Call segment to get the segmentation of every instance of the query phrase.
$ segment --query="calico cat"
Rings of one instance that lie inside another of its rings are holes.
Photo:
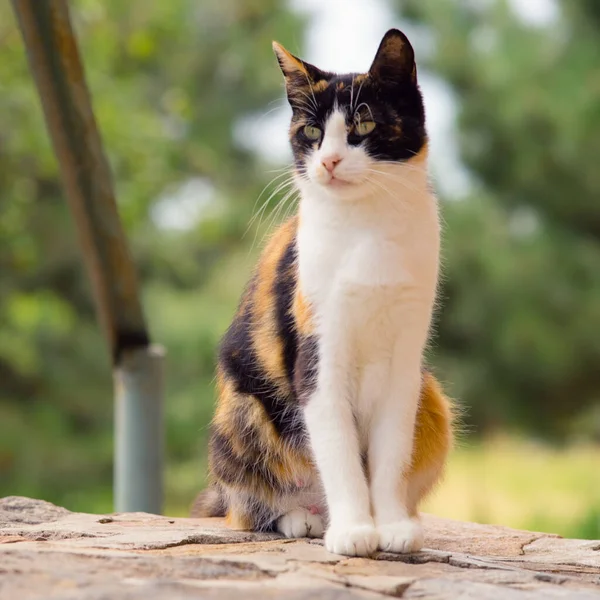
[[[327,549],[338,554],[366,556],[378,549],[396,552],[411,552],[422,548],[423,536],[416,507],[440,477],[452,442],[451,406],[433,375],[422,366],[438,281],[440,233],[437,202],[428,182],[425,116],[411,44],[402,32],[392,29],[384,36],[368,73],[341,75],[325,72],[297,58],[277,43],[272,44],[285,79],[287,97],[293,110],[289,135],[294,157],[295,182],[300,192],[299,213],[280,227],[268,242],[220,348],[217,377],[218,399],[209,442],[211,487],[198,497],[193,516],[225,516],[233,528],[277,531],[288,537],[324,536]]]

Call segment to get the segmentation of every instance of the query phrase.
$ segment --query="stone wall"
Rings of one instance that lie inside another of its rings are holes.
[[[372,559],[348,558],[327,553],[320,540],[282,540],[279,536],[230,531],[220,519],[187,519],[162,517],[139,513],[103,515],[73,513],[42,501],[18,497],[0,499],[0,596],[1,600],[74,599],[82,600],[157,599],[177,600],[189,598],[251,600],[268,598],[341,600],[394,598],[500,600],[568,598],[574,600],[600,599],[600,541],[570,540],[551,535],[454,521],[425,516],[426,550],[412,555],[379,554]]]

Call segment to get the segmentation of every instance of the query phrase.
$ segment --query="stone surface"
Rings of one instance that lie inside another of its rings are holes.
[[[487,600],[600,599],[600,541],[568,540],[556,536],[460,522],[425,516],[426,550],[412,555],[379,554],[372,559],[349,558],[327,553],[320,540],[284,540],[275,535],[230,531],[221,519],[188,519],[161,517],[140,513],[101,515],[73,513],[43,501],[12,497],[0,500],[0,600],[68,599],[72,600],[169,599],[261,600],[270,598],[339,600],[397,598]]]

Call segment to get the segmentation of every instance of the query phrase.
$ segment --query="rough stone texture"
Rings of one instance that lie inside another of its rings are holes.
[[[0,500],[0,600],[72,599],[83,600],[156,599],[259,600],[272,598],[340,600],[396,598],[487,600],[600,599],[600,541],[568,540],[556,536],[453,521],[426,516],[426,550],[405,556],[381,552],[373,559],[348,558],[328,553],[319,540],[282,540],[279,536],[230,531],[220,519],[188,519],[161,517],[140,513],[105,515],[76,514],[43,501],[12,497]]]

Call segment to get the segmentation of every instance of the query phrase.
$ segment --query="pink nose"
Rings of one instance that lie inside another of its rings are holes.
[[[333,172],[337,165],[341,162],[342,158],[338,155],[332,155],[322,159],[322,163],[323,165],[329,173],[333,173]]]

